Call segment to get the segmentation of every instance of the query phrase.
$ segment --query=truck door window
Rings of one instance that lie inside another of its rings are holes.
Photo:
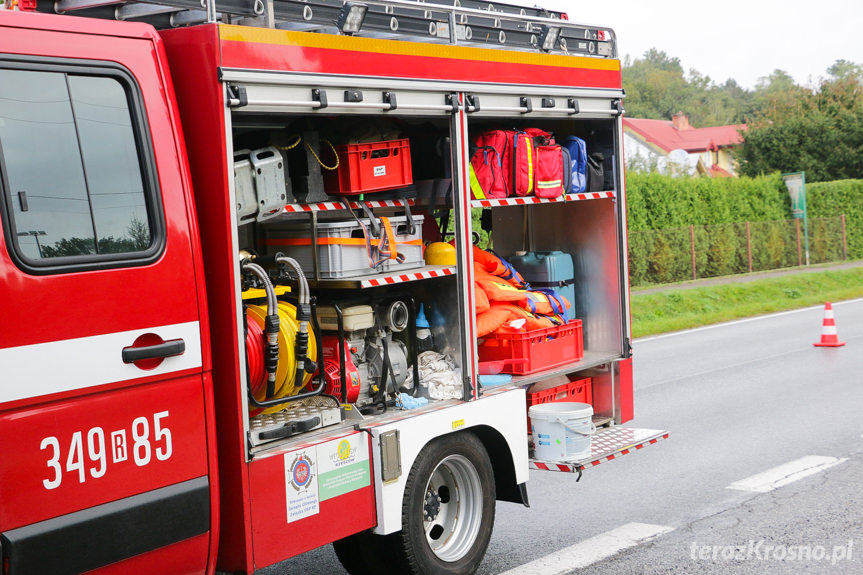
[[[142,163],[139,129],[130,103],[129,88],[121,77],[109,75],[85,75],[61,71],[0,69],[0,158],[10,231],[7,236],[25,267],[83,263],[91,260],[118,259],[117,254],[126,254],[125,259],[153,251],[156,235],[148,207],[149,185]]]

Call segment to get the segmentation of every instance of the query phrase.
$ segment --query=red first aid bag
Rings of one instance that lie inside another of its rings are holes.
[[[493,130],[482,133],[476,137],[471,148],[471,164],[477,181],[485,198],[477,197],[478,191],[474,190],[474,199],[497,198],[506,198],[509,194],[504,169],[505,164],[504,155],[507,151],[507,133],[502,130]]]
[[[568,162],[564,163],[564,153],[560,145],[554,144],[550,145],[540,145],[535,148],[535,196],[542,198],[557,198],[565,193],[564,170],[569,168]]]

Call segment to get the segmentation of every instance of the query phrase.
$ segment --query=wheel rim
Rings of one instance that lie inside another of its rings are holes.
[[[467,458],[461,455],[451,455],[440,462],[432,473],[425,490],[422,505],[422,514],[426,539],[433,553],[441,560],[451,562],[459,560],[470,551],[478,536],[482,517],[483,499],[482,487],[477,470]]]

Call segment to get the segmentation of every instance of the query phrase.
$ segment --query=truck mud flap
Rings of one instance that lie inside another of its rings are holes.
[[[618,427],[613,427],[599,428],[592,437],[591,444],[591,453],[589,457],[579,460],[563,462],[539,460],[531,458],[529,462],[530,469],[576,473],[580,474],[585,470],[634,452],[668,438],[668,431],[638,428]]]
[[[210,522],[208,477],[201,477],[12,530],[0,534],[6,575],[61,575],[82,573],[204,533],[209,530]]]

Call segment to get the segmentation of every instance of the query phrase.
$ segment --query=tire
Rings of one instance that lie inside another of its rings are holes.
[[[397,541],[398,558],[390,565],[397,565],[400,572],[415,575],[472,575],[478,568],[485,554],[491,535],[494,520],[496,496],[493,471],[487,452],[479,439],[471,432],[461,432],[433,440],[418,456],[407,479],[402,510],[402,531],[391,536]]]

